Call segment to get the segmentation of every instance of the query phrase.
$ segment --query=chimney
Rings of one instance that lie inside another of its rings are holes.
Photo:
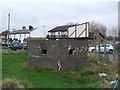
[[[21,28],[24,30],[27,28],[24,26]]]
[[[30,24],[29,26],[29,30],[32,30],[33,28]]]

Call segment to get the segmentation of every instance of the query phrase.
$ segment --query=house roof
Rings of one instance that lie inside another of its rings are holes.
[[[68,31],[66,30],[70,27],[76,26],[78,24],[74,25],[70,25],[58,26],[48,31],[49,32],[53,32],[64,31]]]
[[[1,35],[8,35],[9,32],[10,34],[10,31],[8,30],[4,30],[6,31],[1,32]]]
[[[86,23],[76,24],[68,25],[58,26],[48,31],[49,32],[55,32],[62,31],[60,32],[64,31],[67,31],[68,28],[71,27],[79,25],[82,25],[90,22],[84,22]]]
[[[10,33],[10,35],[17,34],[31,34],[29,33],[33,31],[38,28],[32,28],[34,29],[29,30],[31,29],[27,29],[15,30]]]

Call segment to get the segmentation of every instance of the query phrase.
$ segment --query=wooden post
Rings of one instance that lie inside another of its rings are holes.
[[[115,50],[116,52],[115,47],[115,37],[113,37],[113,60],[115,60]]]
[[[99,41],[98,50],[98,56],[100,56],[100,43]]]
[[[105,36],[104,45],[104,58],[106,58],[106,38]]]
[[[96,55],[96,37],[94,40],[94,45],[95,49],[94,52]]]

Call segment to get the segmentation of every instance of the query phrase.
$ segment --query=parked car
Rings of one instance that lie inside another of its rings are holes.
[[[106,44],[106,52],[109,53],[113,53],[113,46],[110,44]],[[104,52],[105,48],[105,44],[100,44],[100,52]],[[95,51],[95,47],[89,47],[89,52],[94,52]],[[96,45],[96,51],[97,53],[99,49],[99,45]]]
[[[2,46],[8,46],[7,42],[2,42]]]
[[[14,50],[23,49],[24,45],[22,43],[18,42],[13,42],[15,43],[10,44],[9,48],[12,50]]]

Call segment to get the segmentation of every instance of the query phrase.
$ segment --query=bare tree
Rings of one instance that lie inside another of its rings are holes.
[[[117,26],[111,26],[111,27],[109,31],[109,35],[113,37],[118,37],[118,30]]]
[[[105,37],[106,35],[106,30],[107,30],[106,26],[98,22],[94,21],[93,20],[90,24],[90,31],[93,32],[96,30],[99,30]]]

